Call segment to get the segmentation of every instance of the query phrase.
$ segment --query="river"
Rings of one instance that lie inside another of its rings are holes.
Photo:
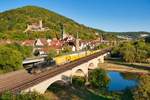
[[[130,88],[130,89],[137,86],[138,85],[138,81],[135,74],[123,73],[110,71],[109,73],[108,71],[108,76],[110,77],[111,81],[109,84],[108,90],[111,91],[119,91],[127,89],[125,88]]]

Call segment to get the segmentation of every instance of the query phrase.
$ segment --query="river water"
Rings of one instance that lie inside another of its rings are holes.
[[[108,72],[108,76],[110,77],[111,81],[109,84],[108,90],[111,91],[119,91],[127,89],[125,88],[130,88],[130,89],[137,86],[138,84],[138,82],[134,74],[132,77],[132,75],[128,73],[124,73],[116,72],[110,71],[112,72]]]

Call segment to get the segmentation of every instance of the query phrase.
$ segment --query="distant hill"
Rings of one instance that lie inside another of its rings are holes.
[[[150,32],[138,31],[140,32],[115,32],[116,35],[124,36],[134,39],[136,39],[144,37],[150,36]]]
[[[88,27],[84,25],[78,23],[68,18],[46,9],[34,6],[27,6],[23,7],[7,11],[0,13],[0,38],[4,38],[21,39],[31,38],[42,37],[52,38],[55,37],[60,37],[61,29],[61,25],[59,24],[64,24],[65,29],[66,33],[70,34],[75,36],[77,32],[79,33],[79,37],[83,39],[94,39],[96,38],[96,34],[94,33],[104,33],[104,31]],[[28,32],[28,35],[27,35],[22,32],[26,29],[27,25],[27,24],[36,23],[40,20],[42,20],[45,27],[48,27],[50,30],[46,32]]]

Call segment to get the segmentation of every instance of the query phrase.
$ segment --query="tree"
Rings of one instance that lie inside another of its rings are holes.
[[[150,43],[150,36],[145,38],[145,42]]]
[[[121,55],[120,50],[120,46],[117,46],[113,48],[111,52],[111,57],[119,57],[119,58],[123,56]]]
[[[130,62],[131,63],[135,61],[135,50],[134,46],[130,43],[124,43],[120,49],[120,52],[123,57],[123,60],[127,62]]]
[[[121,44],[113,49],[111,53],[111,56],[114,57],[122,57],[123,60],[127,62],[133,63],[134,62],[146,62],[146,61],[150,56],[150,46],[147,42],[146,44],[143,40],[139,40],[134,42],[129,42]]]
[[[62,53],[68,53],[72,52],[72,50],[70,46],[66,45],[64,45],[63,48]]]
[[[52,48],[50,48],[48,54],[47,60],[51,60],[55,57],[56,57],[57,54],[56,49]]]
[[[117,39],[117,36],[115,34],[111,33],[112,34],[108,33],[107,34],[103,34],[104,41],[105,40],[113,41]]]
[[[92,86],[103,88],[107,88],[110,81],[109,77],[108,77],[106,72],[104,71],[106,70],[99,69],[95,69],[91,72],[90,72],[89,76],[89,80]]]
[[[84,77],[77,76],[73,76],[72,79],[72,84],[75,86],[79,87],[84,86],[85,82],[86,81]]]
[[[132,63],[133,62],[146,62],[149,57],[150,59],[150,46],[147,42],[146,44],[145,41],[141,40],[140,40],[133,42],[129,42],[118,45],[120,46],[115,47],[111,53],[112,56],[116,56],[120,57],[118,56],[122,57],[122,58],[124,61]]]
[[[26,57],[30,57],[32,54],[32,52],[33,48],[29,46],[21,46],[20,44],[16,43],[12,44],[5,45],[10,48],[11,48],[20,52],[24,60]]]
[[[95,50],[107,48],[109,46],[105,44],[101,44],[99,45],[94,48]]]
[[[20,52],[16,50],[3,46],[0,46],[0,69],[4,71],[2,72],[5,72],[14,71],[22,68],[22,63],[23,59]]]
[[[136,50],[135,54],[135,58],[136,62],[142,62],[146,61],[147,57],[148,59],[148,54],[149,50],[147,49],[149,49],[147,44],[142,40],[135,42],[134,45]]]

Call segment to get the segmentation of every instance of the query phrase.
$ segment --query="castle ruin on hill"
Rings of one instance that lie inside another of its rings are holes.
[[[42,19],[41,21],[40,19],[39,23],[34,23],[30,24],[32,25],[28,24],[26,30],[23,32],[35,31],[35,32],[40,31],[46,31],[50,29],[47,27],[43,27]]]

